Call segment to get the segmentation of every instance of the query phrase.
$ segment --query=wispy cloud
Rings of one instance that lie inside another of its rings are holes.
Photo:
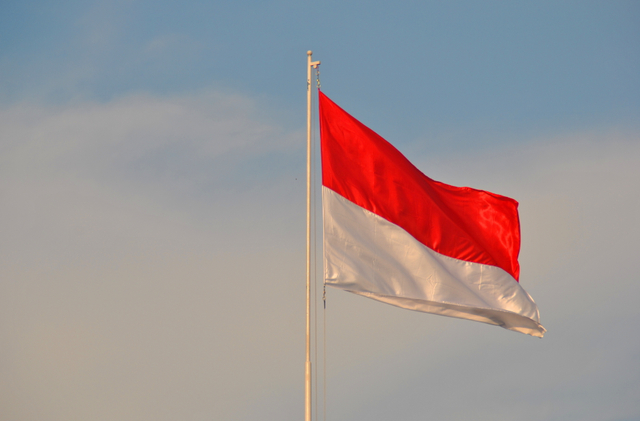
[[[266,153],[290,153],[301,148],[300,134],[284,128],[267,118],[261,108],[269,106],[239,95],[210,92],[201,94],[163,98],[146,95],[131,95],[105,103],[80,101],[67,105],[44,105],[25,103],[0,109],[2,128],[3,172],[30,174],[45,171],[75,172],[86,177],[109,176],[134,177],[147,175],[157,180],[184,178],[185,173],[195,176],[199,172],[207,172],[208,176],[225,176],[220,166],[232,171],[228,161],[249,160]]]

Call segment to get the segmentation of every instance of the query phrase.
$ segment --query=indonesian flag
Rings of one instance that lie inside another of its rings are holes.
[[[535,302],[519,284],[519,267],[520,229],[516,200],[492,193],[465,187],[454,187],[431,179],[422,173],[388,142],[346,112],[320,92],[319,96],[321,133],[324,248],[324,278],[328,285],[407,309],[484,322],[542,338],[545,331],[539,321],[539,313]]]

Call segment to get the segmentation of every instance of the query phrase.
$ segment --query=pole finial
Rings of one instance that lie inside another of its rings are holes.
[[[307,53],[307,55],[311,56],[312,55],[312,51],[310,50],[308,50]]]

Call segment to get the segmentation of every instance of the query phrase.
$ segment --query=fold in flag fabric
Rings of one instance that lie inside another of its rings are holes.
[[[454,187],[431,179],[422,173],[388,142],[346,112],[320,91],[319,98],[321,139],[324,248],[324,274],[325,284],[403,308],[482,322],[542,338],[545,330],[540,323],[538,309],[534,301],[519,283],[519,269],[520,227],[516,200],[495,194],[466,187]]]

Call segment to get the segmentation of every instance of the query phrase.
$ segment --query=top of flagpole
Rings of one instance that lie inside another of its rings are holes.
[[[313,68],[316,69],[321,63],[320,61],[316,61],[312,62],[311,59],[312,53],[313,55],[312,50],[308,50],[307,52],[308,58],[308,66]],[[310,83],[310,74],[308,74],[308,77]]]

